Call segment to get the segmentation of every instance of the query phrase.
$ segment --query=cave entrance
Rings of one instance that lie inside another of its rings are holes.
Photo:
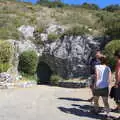
[[[52,71],[48,65],[44,62],[40,62],[38,65],[37,70],[38,84],[49,84],[50,82],[50,78],[52,74]]]

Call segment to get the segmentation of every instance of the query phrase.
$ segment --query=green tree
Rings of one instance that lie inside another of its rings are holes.
[[[65,6],[65,4],[60,1],[62,0],[38,0],[37,3],[38,4],[45,5],[43,6],[48,6],[50,8],[57,8],[55,7],[60,8]]]
[[[104,8],[103,10],[109,11],[112,12],[120,10],[120,5],[118,4],[114,4],[116,5],[110,5]]]
[[[81,7],[88,9],[96,10],[100,9],[98,5],[94,4],[86,3],[86,2],[82,4]]]

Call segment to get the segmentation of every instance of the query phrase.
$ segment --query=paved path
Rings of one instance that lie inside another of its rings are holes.
[[[90,107],[90,103],[89,103],[86,101],[84,101],[90,97],[90,93],[89,89],[70,89],[55,87],[43,86],[39,86],[37,87],[30,88],[12,89],[4,90],[0,90],[0,120],[99,120],[104,117],[102,116],[104,115],[98,115],[100,116],[93,115],[87,112]],[[113,101],[110,100],[110,103],[111,107],[114,107],[114,105]],[[113,116],[119,115],[117,114],[113,114]]]

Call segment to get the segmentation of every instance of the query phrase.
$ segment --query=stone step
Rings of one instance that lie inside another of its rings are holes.
[[[76,82],[72,81],[74,82],[61,81],[62,82],[59,82],[58,86],[68,88],[83,88],[88,87],[88,83],[86,82]]]

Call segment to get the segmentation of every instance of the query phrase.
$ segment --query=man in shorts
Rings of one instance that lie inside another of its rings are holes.
[[[100,50],[96,50],[95,55],[95,56],[90,62],[90,71],[91,75],[90,80],[90,87],[92,94],[92,96],[88,101],[92,103],[94,98],[93,91],[94,91],[95,79],[95,67],[96,65],[100,65],[101,63],[99,59],[99,58],[103,56],[103,55]]]

